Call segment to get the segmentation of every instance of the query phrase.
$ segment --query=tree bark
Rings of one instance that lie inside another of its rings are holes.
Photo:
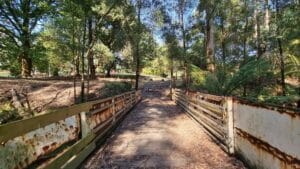
[[[225,69],[226,55],[226,48],[225,37],[226,39],[224,24],[224,18],[221,18],[221,25],[222,37],[221,41],[222,51],[222,58],[223,66]]]
[[[138,32],[137,30],[138,34],[136,46],[136,71],[135,82],[136,80],[135,85],[135,90],[138,90],[139,84],[140,68],[140,51],[139,47],[140,41],[141,25],[141,12],[142,4],[141,0],[139,0],[138,3]]]
[[[277,38],[279,52],[280,58],[280,67],[281,81],[282,95],[285,96],[286,94],[285,87],[286,89],[285,84],[285,66],[283,52],[281,39],[279,38]]]
[[[27,52],[23,52],[21,56],[21,76],[27,78],[25,77],[30,77],[31,75],[32,63],[30,58],[29,57]]]
[[[256,53],[257,59],[260,59],[262,55],[261,43],[261,39],[260,24],[259,10],[258,9],[259,1],[257,0],[255,2],[255,15],[254,13],[255,21],[255,31],[256,41],[257,55]]]
[[[80,56],[79,52],[76,56],[75,61],[75,76],[78,77],[80,76],[80,58],[79,54]]]
[[[246,12],[245,17],[245,25],[244,30],[243,45],[243,64],[246,64],[247,58],[248,57],[247,52],[247,39],[248,23],[248,12]],[[247,94],[247,86],[245,85],[243,85],[243,96],[245,97]],[[244,7],[246,11],[248,6],[247,4],[247,0],[244,1]]]
[[[269,31],[270,21],[270,15],[269,4],[269,0],[265,0],[265,28],[268,32]]]
[[[186,90],[188,90],[189,84],[189,74],[188,61],[186,57],[186,33],[184,23],[184,13],[185,1],[180,1],[179,14],[178,12],[179,18],[179,22],[181,30],[182,36],[183,51],[184,67],[184,78]]]
[[[82,51],[81,58],[82,68],[81,83],[81,102],[82,104],[85,100],[85,90],[84,92],[85,86],[85,76],[84,78],[85,66],[84,61],[85,49],[86,33],[86,18],[84,21],[83,39],[82,40]]]
[[[173,78],[174,66],[173,61],[174,63],[173,58],[172,56],[170,63],[171,61],[170,66],[170,97],[172,101],[173,97],[172,98],[173,94],[172,92],[173,86]]]
[[[206,32],[207,30],[206,36],[207,34],[206,49],[206,54],[207,70],[211,72],[213,72],[215,71],[214,56],[215,51],[214,50],[214,25],[213,21],[212,12],[209,12],[210,15],[207,15],[207,27]]]
[[[115,64],[115,61],[114,61],[107,67],[106,72],[107,70],[106,77],[111,77],[111,71]]]
[[[282,95],[285,96],[286,94],[285,85],[286,87],[285,82],[285,68],[284,57],[283,53],[282,42],[280,38],[277,38],[278,47],[280,60],[280,69],[281,81]],[[276,0],[276,16],[277,26],[277,30],[276,31],[278,37],[280,34],[278,22],[279,16],[279,4],[278,0]]]
[[[32,59],[31,59],[29,54],[30,52],[30,29],[29,31],[30,18],[29,14],[30,10],[30,2],[28,1],[24,1],[23,12],[24,18],[22,26],[22,32],[21,37],[22,45],[21,64],[21,73],[22,77],[29,77],[31,76],[32,68]]]
[[[74,67],[73,74],[74,72],[73,77],[73,100],[75,105],[76,103],[76,87],[77,77],[79,73],[79,60],[77,60],[77,56],[79,55],[76,55],[75,42],[75,20],[74,13],[72,13],[72,25],[73,23],[72,28],[72,45],[73,45],[72,49],[73,61]],[[74,9],[73,10],[74,12]]]
[[[88,57],[88,63],[90,78],[93,79],[94,79],[96,75],[94,61],[93,52],[91,52]],[[89,43],[88,41],[89,46],[90,46],[93,40],[93,29],[92,27],[93,21],[92,17],[90,17],[88,23],[89,39]]]

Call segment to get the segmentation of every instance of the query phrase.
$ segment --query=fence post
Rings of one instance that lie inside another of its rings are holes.
[[[81,112],[80,115],[81,131],[81,138],[83,138],[87,136],[91,131],[90,127],[87,122],[86,112]]]
[[[225,101],[226,106],[225,110],[227,115],[227,128],[228,134],[227,143],[229,154],[234,154],[234,123],[233,105],[233,98],[231,97],[226,97],[225,99],[226,103]]]
[[[134,94],[130,93],[131,105],[132,107],[134,104],[133,95]]]
[[[113,123],[114,123],[116,119],[115,110],[115,97],[113,97],[112,100],[112,109],[113,119]]]

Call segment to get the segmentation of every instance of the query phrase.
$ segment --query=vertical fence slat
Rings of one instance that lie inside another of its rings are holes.
[[[113,97],[112,100],[112,109],[113,119],[113,123],[115,123],[116,117],[115,112],[116,114],[115,107],[115,97]]]
[[[87,136],[88,134],[89,132],[90,134],[91,130],[87,122],[86,112],[81,112],[80,115],[81,131],[81,138],[83,138]]]
[[[227,119],[226,117],[227,122],[227,126],[228,130],[227,135],[227,142],[228,150],[230,154],[234,154],[234,122],[233,105],[233,101],[232,97],[228,97],[224,100],[226,101],[225,103],[226,107],[226,111]]]

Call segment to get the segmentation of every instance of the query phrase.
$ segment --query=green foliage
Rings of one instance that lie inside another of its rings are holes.
[[[96,53],[93,53],[101,58],[99,62],[102,64],[100,64],[102,68],[102,69],[106,70],[108,66],[114,62],[116,58],[115,57],[111,50],[105,45],[101,43],[97,43],[94,47],[94,52]]]
[[[17,120],[21,118],[18,113],[16,109],[12,107],[10,103],[6,102],[8,103],[2,103],[0,106],[0,125],[8,122],[11,121]]]
[[[6,51],[8,60],[9,63],[13,63],[13,67],[9,69],[13,75],[19,75],[21,71],[20,70],[22,65],[22,76],[31,76],[32,67],[32,62],[34,62],[34,54],[32,48],[36,45],[35,41],[38,36],[40,32],[36,29],[39,22],[47,18],[55,9],[54,7],[56,3],[54,1],[38,0],[26,1],[12,0],[10,1],[0,1],[0,7],[1,11],[0,20],[0,29],[1,41],[4,36],[5,37],[4,46],[3,50]],[[18,63],[19,69],[15,68]],[[21,59],[26,62],[21,63]],[[13,52],[10,51],[13,50]]]
[[[203,88],[206,82],[206,77],[208,73],[209,72],[204,71],[198,67],[194,65],[192,65],[191,68],[191,76],[192,82],[191,87],[192,89]]]
[[[289,107],[297,107],[296,103],[299,102],[300,98],[299,95],[280,96],[279,96],[261,95],[257,96],[259,97],[251,97],[253,96],[244,97],[244,99],[249,100],[251,101],[260,103],[270,105],[280,106]]]
[[[131,91],[132,90],[132,86],[131,83],[127,82],[109,82],[105,83],[104,89],[103,87],[100,92],[101,92],[101,97],[103,97],[104,98],[113,96],[121,94],[125,92]]]
[[[147,63],[147,64],[143,70],[143,74],[150,75],[162,76],[163,77],[168,74],[169,71],[168,66],[169,68],[168,58],[165,56],[164,56],[162,51],[161,51],[159,56],[153,60]]]
[[[220,65],[214,73],[205,72],[194,66],[193,67],[191,72],[193,85],[197,87],[207,91],[207,92],[219,95],[228,95],[237,94],[234,92],[238,91],[240,93],[242,88],[245,86],[251,87],[254,92],[254,95],[258,96],[264,87],[269,85],[274,82],[274,76],[272,68],[271,62],[266,59],[262,59],[256,60],[255,58],[251,58],[247,63],[236,70],[228,71],[230,70],[224,70]]]

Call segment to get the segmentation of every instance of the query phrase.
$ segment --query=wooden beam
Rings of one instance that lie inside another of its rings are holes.
[[[44,169],[58,169],[65,165],[73,156],[79,153],[92,142],[95,138],[95,134],[91,132],[84,138],[80,140],[73,145],[65,152],[57,157],[53,160],[51,160],[49,164],[42,168]]]
[[[89,110],[92,104],[93,103],[84,103],[60,110],[53,112],[40,115],[27,119],[20,120],[5,124],[0,126],[0,143],[2,144],[8,141],[9,140],[14,138],[25,134],[36,129],[44,127],[48,125],[65,119],[71,116],[79,114],[80,112],[87,111]]]
[[[74,169],[78,167],[88,156],[96,147],[96,145],[94,141],[92,142],[78,154],[76,154],[68,161],[60,168],[67,169]]]

